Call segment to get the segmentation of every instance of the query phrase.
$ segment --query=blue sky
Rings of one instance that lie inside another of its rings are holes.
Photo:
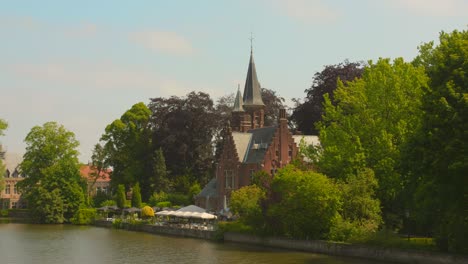
[[[118,118],[134,104],[141,101],[146,103],[153,97],[177,95],[182,96],[193,90],[208,92],[214,99],[236,91],[237,83],[244,84],[250,49],[250,31],[254,34],[254,55],[259,79],[263,87],[272,89],[285,98],[303,98],[314,74],[326,65],[335,64],[347,59],[351,61],[402,57],[409,61],[416,56],[418,45],[438,38],[439,31],[466,30],[468,23],[468,0],[354,0],[313,0],[163,1],[7,1],[0,0],[0,118],[7,120],[10,126],[0,141],[9,152],[23,154],[25,147],[23,140],[32,127],[50,121],[56,121],[75,133],[80,143],[80,161],[87,162],[106,125]]]

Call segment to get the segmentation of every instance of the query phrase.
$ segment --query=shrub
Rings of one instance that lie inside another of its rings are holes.
[[[8,210],[6,209],[4,210],[0,210],[0,217],[8,217]]]
[[[160,202],[156,204],[157,207],[162,208],[167,207],[171,207],[172,205],[172,203],[168,201],[163,201],[165,202]]]
[[[154,211],[151,207],[147,206],[144,206],[142,209],[141,214],[142,218],[154,217]]]
[[[132,198],[131,202],[132,206],[137,208],[141,208],[142,199],[141,194],[140,186],[137,182],[133,188],[132,193]]]
[[[72,219],[72,223],[76,225],[86,225],[90,224],[95,220],[96,216],[96,210],[94,209],[79,209],[75,214],[73,218]]]
[[[126,194],[124,185],[118,185],[118,187],[116,199],[116,203],[119,208],[124,208],[126,205],[127,200],[126,199]]]
[[[184,194],[178,193],[170,193],[172,194],[168,194],[168,201],[169,201],[174,205],[188,205],[190,204],[190,200],[188,196]]]
[[[116,204],[117,203],[113,200],[106,200],[102,202],[102,204],[101,202],[99,206],[101,207],[108,206],[115,206]]]
[[[149,201],[148,201],[151,206],[155,206],[160,202],[168,201],[168,196],[165,192],[161,191],[159,193],[155,192],[152,195],[149,199]]]

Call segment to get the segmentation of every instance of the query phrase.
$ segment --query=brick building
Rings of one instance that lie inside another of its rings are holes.
[[[23,180],[25,176],[20,173],[18,166],[21,161],[21,156],[15,154],[9,153],[5,153],[4,157],[4,161],[6,169],[5,171],[4,178],[5,188],[2,190],[0,190],[0,209],[22,208],[26,208],[26,203],[21,199],[21,195],[18,190],[17,183]]]
[[[227,124],[222,153],[217,164],[215,177],[210,181],[196,197],[196,205],[212,211],[218,211],[229,207],[230,195],[232,191],[251,184],[252,175],[256,172],[262,170],[274,175],[276,170],[290,163],[298,154],[299,143],[304,140],[306,144],[318,144],[318,136],[293,135],[289,129],[285,109],[280,109],[278,124],[273,126],[264,127],[264,110],[265,106],[261,96],[261,87],[258,80],[252,50],[249,64],[243,96],[238,88],[232,113],[231,122]]]

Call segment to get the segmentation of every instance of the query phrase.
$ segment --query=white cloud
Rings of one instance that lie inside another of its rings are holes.
[[[400,0],[392,0],[386,2],[390,5],[396,8],[405,10],[417,15],[432,16],[439,16],[443,17],[448,16],[458,16],[462,15],[466,16],[468,11],[468,2],[464,0]]]
[[[193,48],[190,42],[184,37],[174,32],[166,31],[142,31],[140,32],[135,32],[130,34],[130,40],[131,40],[145,47],[146,48],[156,52],[160,52],[178,55],[188,55],[194,52]]]
[[[67,87],[71,86],[93,91],[140,91],[146,93],[157,91],[159,93],[154,96],[183,95],[192,87],[171,78],[160,76],[151,69],[144,66],[133,67],[121,65],[110,62],[78,61],[74,60],[72,61],[59,61],[43,63],[20,63],[5,65],[0,65],[0,69],[9,74],[16,79],[37,82],[38,85],[49,86],[63,86]]]
[[[305,23],[330,22],[337,20],[340,15],[338,11],[326,5],[324,1],[320,0],[275,0],[270,2],[276,10],[287,16],[295,19]]]

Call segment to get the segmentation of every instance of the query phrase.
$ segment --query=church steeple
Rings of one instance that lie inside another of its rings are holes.
[[[234,112],[244,112],[243,105],[243,101],[242,96],[241,94],[239,85],[238,84],[238,89],[234,103],[233,113]]]
[[[251,46],[250,60],[244,89],[243,98],[244,108],[260,108],[264,106],[264,103],[261,96],[261,88],[257,76],[256,69],[253,57],[253,51]]]

